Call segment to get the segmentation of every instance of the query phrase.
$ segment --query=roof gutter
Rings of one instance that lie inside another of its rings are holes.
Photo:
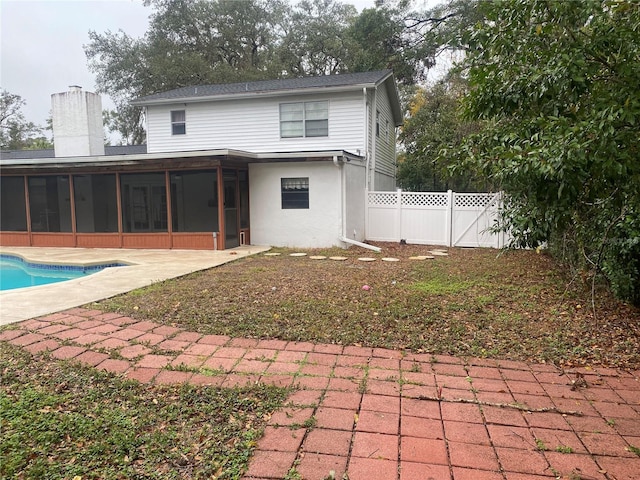
[[[10,167],[26,167],[55,166],[66,167],[81,166],[89,164],[101,164],[106,165],[110,164],[140,162],[148,160],[160,160],[164,159],[214,157],[228,156],[244,158],[250,160],[286,159],[321,158],[332,158],[339,156],[348,161],[363,161],[362,157],[348,152],[331,150],[332,151],[286,152],[269,152],[257,153],[231,149],[217,149],[211,150],[149,153],[143,154],[76,157],[60,157],[25,159],[0,159],[0,164],[3,168]]]
[[[271,97],[287,95],[293,95],[323,93],[332,93],[358,90],[369,87],[375,87],[379,83],[368,83],[364,84],[356,84],[343,86],[299,88],[282,90],[254,91],[242,92],[226,94],[221,94],[201,96],[187,96],[171,98],[161,98],[145,100],[143,98],[131,101],[130,104],[134,106],[142,106],[159,105],[179,103],[194,103],[229,100],[258,96],[263,97]]]

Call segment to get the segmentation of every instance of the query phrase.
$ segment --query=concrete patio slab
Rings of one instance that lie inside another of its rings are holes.
[[[88,276],[63,282],[0,292],[0,326],[75,307],[114,296],[164,280],[181,276],[197,271],[214,267],[247,256],[267,251],[270,247],[252,246],[244,246],[233,249],[218,251],[189,250],[110,249],[17,247],[0,247],[0,254],[17,255],[28,261],[36,263],[88,266],[104,263],[124,263],[130,266],[109,268]]]

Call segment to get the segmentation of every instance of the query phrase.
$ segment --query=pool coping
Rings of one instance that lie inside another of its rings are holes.
[[[0,261],[16,262],[20,263],[20,267],[27,269],[31,269],[50,270],[56,272],[62,272],[79,273],[89,275],[97,272],[106,268],[117,267],[130,266],[130,263],[106,262],[93,262],[89,264],[70,264],[55,262],[46,262],[48,263],[30,261],[22,256],[16,254],[0,253]]]
[[[104,299],[165,280],[182,276],[197,271],[212,268],[237,259],[269,250],[271,247],[250,245],[227,250],[214,251],[202,250],[111,249],[64,248],[42,247],[0,247],[0,255],[11,255],[20,257],[30,263],[63,264],[82,266],[91,266],[103,263],[127,264],[127,267],[108,267],[98,272],[76,279],[50,284],[4,291],[0,292],[0,326],[61,311]]]

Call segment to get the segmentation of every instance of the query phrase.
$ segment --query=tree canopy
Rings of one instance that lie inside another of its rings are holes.
[[[450,189],[459,192],[470,192],[485,191],[489,188],[485,177],[477,178],[472,172],[458,170],[455,174],[451,174],[452,158],[439,156],[443,149],[450,149],[460,144],[466,137],[479,130],[480,122],[462,119],[459,107],[462,99],[467,92],[467,82],[454,72],[432,85],[428,87],[418,87],[408,106],[408,115],[400,132],[400,140],[404,146],[404,152],[399,158],[397,174],[398,183],[401,188],[412,191],[441,191]]]
[[[483,121],[483,131],[467,140],[458,152],[458,170],[474,169],[487,176],[509,195],[500,228],[511,231],[516,245],[535,247],[547,242],[564,260],[579,268],[589,268],[604,275],[619,296],[640,304],[640,86],[640,4],[632,1],[614,0],[585,0],[578,2],[551,0],[506,0],[480,3],[485,20],[476,24],[466,38],[469,48],[464,65],[468,73],[470,92],[464,101],[467,118]]]
[[[33,123],[26,120],[22,112],[22,108],[26,105],[26,101],[19,95],[11,93],[4,89],[0,89],[0,149],[7,150],[34,149],[51,148],[52,145],[43,134],[43,129]]]

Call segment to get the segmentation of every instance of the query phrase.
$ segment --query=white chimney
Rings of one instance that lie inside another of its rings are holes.
[[[97,93],[82,91],[82,87],[75,85],[71,85],[68,92],[52,94],[52,111],[55,157],[97,156],[105,154],[101,98]]]

